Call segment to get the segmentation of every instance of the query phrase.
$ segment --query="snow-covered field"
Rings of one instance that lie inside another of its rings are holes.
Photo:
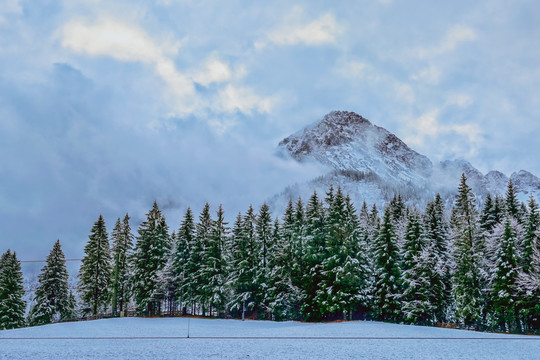
[[[189,337],[188,339],[188,318],[165,318],[159,319],[137,318],[119,318],[113,319],[58,324],[22,329],[0,331],[0,359],[193,359],[206,358],[229,359],[247,358],[252,359],[320,359],[460,359],[540,359],[540,337],[482,333],[469,331],[357,321],[351,322],[316,324],[289,322],[189,319]]]

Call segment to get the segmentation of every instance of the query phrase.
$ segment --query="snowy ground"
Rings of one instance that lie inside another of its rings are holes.
[[[323,324],[310,324],[295,322],[284,322],[190,319],[189,330],[191,338],[187,338],[188,322],[186,318],[145,319],[141,318],[119,318],[103,320],[57,324],[31,328],[0,331],[0,359],[193,359],[206,358],[229,359],[247,358],[252,359],[319,359],[410,359],[414,358],[431,359],[540,359],[540,337],[495,334],[446,329],[360,321]]]

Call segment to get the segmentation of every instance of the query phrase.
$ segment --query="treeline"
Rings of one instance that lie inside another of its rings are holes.
[[[281,218],[272,218],[269,207],[264,203],[257,212],[251,207],[243,214],[239,213],[233,224],[226,223],[221,205],[213,217],[209,203],[205,205],[196,222],[192,211],[188,208],[177,230],[172,233],[156,202],[138,228],[136,238],[132,233],[128,215],[118,220],[109,237],[102,215],[93,225],[78,277],[79,302],[77,312],[75,297],[68,290],[64,256],[57,241],[39,277],[39,283],[28,319],[30,325],[42,324],[76,316],[98,315],[110,312],[115,315],[133,308],[140,315],[187,315],[248,317],[261,319],[323,321],[339,319],[368,319],[416,324],[454,323],[463,328],[490,329],[511,332],[538,332],[540,325],[540,217],[537,204],[532,196],[526,205],[518,201],[513,185],[510,180],[505,197],[487,195],[480,208],[463,174],[453,206],[447,210],[439,194],[421,211],[407,206],[399,195],[392,198],[381,215],[374,205],[369,208],[364,202],[358,211],[347,195],[331,187],[322,199],[315,192],[305,205],[301,199],[289,203]],[[4,319],[5,292],[21,299],[22,284],[16,291],[5,290],[22,281],[20,265],[9,249],[0,264],[0,319]],[[19,320],[1,324],[7,328],[25,324],[23,310]],[[11,299],[14,311],[20,315],[25,305]]]

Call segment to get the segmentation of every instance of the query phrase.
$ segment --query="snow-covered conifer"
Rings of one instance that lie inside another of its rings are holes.
[[[57,240],[46,260],[46,265],[42,268],[38,278],[39,286],[36,288],[34,300],[35,304],[31,307],[29,315],[29,321],[30,325],[43,325],[63,319],[70,319],[73,315],[73,298],[70,299],[70,293],[68,283],[68,274],[65,263],[65,256],[61,248],[60,241]]]
[[[152,208],[147,214],[147,219],[141,223],[138,229],[138,235],[133,258],[133,276],[132,278],[134,297],[138,312],[150,315],[155,315],[160,313],[161,309],[161,300],[163,296],[160,291],[157,274],[164,267],[167,262],[170,249],[170,242],[166,220],[155,201]]]
[[[401,305],[399,299],[401,292],[402,281],[399,266],[399,256],[397,243],[397,239],[392,221],[390,209],[386,207],[383,219],[374,242],[375,274],[374,297],[375,315],[381,320],[391,320],[395,321],[399,319]]]
[[[133,236],[129,222],[130,218],[127,213],[122,222],[119,217],[111,234],[112,246],[113,269],[112,280],[112,303],[113,315],[120,311],[124,311],[130,299],[129,292],[130,271],[129,266],[129,260],[132,254],[134,236]]]
[[[82,300],[90,313],[95,316],[105,311],[109,300],[109,293],[111,278],[111,260],[108,235],[106,228],[105,221],[101,214],[98,219],[93,225],[89,239],[84,249],[85,255],[82,261],[78,276],[79,277],[78,288]]]
[[[474,196],[471,189],[466,183],[467,177],[462,173],[461,181],[452,214],[451,222],[453,234],[454,253],[453,256],[455,264],[453,275],[453,295],[456,311],[455,315],[458,323],[468,326],[480,324],[484,308],[484,302],[482,290],[481,275],[481,254],[478,253],[478,246],[474,246],[479,242],[479,235],[478,216],[476,208]]]
[[[24,294],[23,279],[20,262],[17,258],[15,252],[11,252],[9,249],[0,257],[0,330],[7,329],[13,329],[25,326],[25,313],[26,303],[23,299]]]

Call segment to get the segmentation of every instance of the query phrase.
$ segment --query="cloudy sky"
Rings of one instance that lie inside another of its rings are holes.
[[[215,207],[222,202],[230,216],[252,203],[256,206],[289,184],[312,177],[318,170],[275,158],[273,152],[279,140],[336,109],[354,111],[394,133],[419,152],[434,160],[465,158],[484,172],[496,168],[508,174],[523,168],[540,175],[539,153],[540,77],[540,6],[537,1],[315,1],[221,1],[1,0],[0,13],[0,253],[10,246],[24,258],[45,256],[57,237],[61,239],[68,257],[79,257],[92,224],[102,212],[111,231],[116,218],[130,211],[135,227],[155,199],[164,208],[171,227],[178,228],[181,214],[189,203],[197,212],[207,200]]]

